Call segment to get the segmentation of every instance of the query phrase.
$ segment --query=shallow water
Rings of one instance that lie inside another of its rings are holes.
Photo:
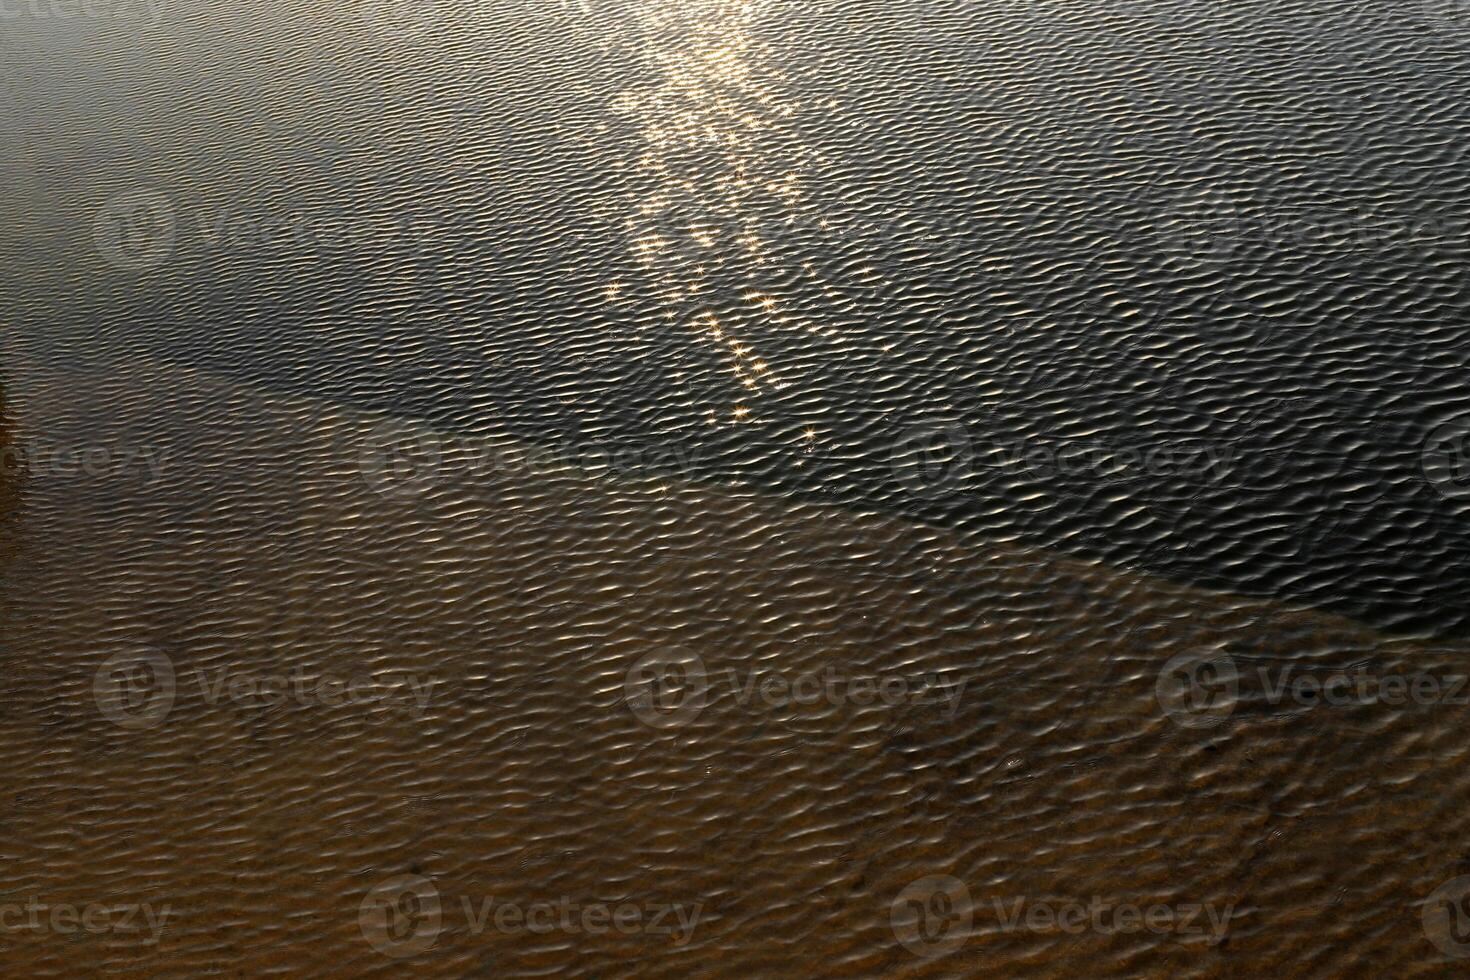
[[[12,753],[0,872],[0,957],[20,975],[259,973],[930,975],[1453,975],[1470,953],[1464,718],[1470,556],[1464,151],[1470,30],[1449,5],[784,4],[775,0],[503,5],[102,6],[24,7],[0,23],[5,330],[0,335],[0,639],[6,659],[0,721]],[[27,915],[36,902],[93,910],[94,931]],[[120,926],[122,905],[146,906],[161,928]]]

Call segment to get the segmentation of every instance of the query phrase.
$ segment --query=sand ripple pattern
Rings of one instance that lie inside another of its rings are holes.
[[[527,5],[102,3],[23,6],[0,43],[7,98],[1,105],[0,300],[0,734],[8,747],[0,815],[0,960],[9,976],[578,976],[1459,976],[1470,954],[1470,642],[1470,388],[1466,388],[1470,24],[1452,3],[784,3],[777,0],[541,0]]]

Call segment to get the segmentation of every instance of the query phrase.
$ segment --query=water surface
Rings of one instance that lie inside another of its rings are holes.
[[[490,974],[1021,974],[1450,973],[1470,946],[1421,921],[1462,867],[1464,630],[1470,549],[1464,465],[1466,57],[1470,36],[1447,6],[931,3],[589,2],[516,5],[107,6],[73,17],[29,9],[0,25],[5,327],[0,340],[5,458],[0,539],[6,733],[14,750],[3,891],[13,901],[170,905],[161,935],[0,928],[0,949],[30,974],[194,975],[212,969]],[[1215,932],[1018,927],[1005,908],[1102,904],[1212,909]],[[643,928],[533,930],[474,918],[485,903],[637,906]],[[1433,697],[1334,703],[1289,685],[1302,677],[1434,678]],[[929,695],[781,701],[781,687],[827,672]],[[259,685],[301,673],[397,693],[377,698],[260,695]],[[699,906],[688,934],[650,927],[655,910]]]

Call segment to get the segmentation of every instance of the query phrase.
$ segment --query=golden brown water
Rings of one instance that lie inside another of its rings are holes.
[[[1217,727],[1188,728],[1162,710],[1155,682],[1171,656],[1217,643],[1262,663],[1368,661],[1375,672],[1451,672],[1464,650],[1392,640],[1340,617],[1184,587],[1039,551],[987,545],[925,526],[685,482],[602,478],[569,472],[453,474],[480,446],[447,442],[429,492],[382,496],[369,485],[376,417],[251,389],[200,373],[125,362],[45,385],[17,356],[9,360],[7,430],[93,446],[168,446],[163,477],[148,487],[132,473],[85,480],[22,473],[6,487],[13,502],[0,578],[7,604],[3,731],[10,758],[2,898],[168,906],[162,934],[5,932],[11,975],[69,975],[85,965],[126,976],[190,976],[215,971],[390,974],[404,967],[364,938],[359,907],[372,888],[404,874],[430,881],[441,902],[435,941],[407,961],[430,975],[634,974],[953,975],[985,969],[1061,977],[1092,961],[1127,974],[1451,975],[1420,929],[1420,902],[1465,868],[1465,708],[1271,705],[1248,691]],[[965,683],[955,703],[744,705],[720,679],[729,667],[796,676],[829,667],[845,678],[945,675]],[[1231,910],[1220,936],[1006,930],[992,900],[1061,903],[1101,901]],[[274,676],[296,669],[343,680],[397,672],[435,681],[420,711],[409,696],[338,706],[288,698],[273,708],[209,688],[222,676]],[[575,904],[700,909],[690,935],[575,929],[475,928],[470,910],[563,901]],[[912,881],[936,873],[963,880],[974,903],[973,928],[947,957],[918,956],[899,943],[890,908]],[[711,680],[704,708],[675,728],[646,726],[623,697],[630,669],[645,655],[676,649],[699,656]],[[131,663],[141,650],[172,662],[176,691],[166,716],[120,728],[99,711],[93,675],[115,653]]]
[[[0,16],[0,505],[0,973],[9,976],[1031,976],[1460,976],[1469,957],[1470,406],[1465,389],[1470,27],[1448,4],[928,3],[739,0],[240,6],[166,0],[141,23],[107,0],[76,8],[15,0]]]

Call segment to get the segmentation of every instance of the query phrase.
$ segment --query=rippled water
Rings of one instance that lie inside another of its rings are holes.
[[[738,0],[220,5],[164,0],[0,3],[0,309],[0,730],[11,750],[0,816],[0,962],[16,975],[397,974],[459,976],[1460,975],[1470,954],[1469,776],[1470,386],[1466,386],[1470,22],[1454,3],[820,3]]]

